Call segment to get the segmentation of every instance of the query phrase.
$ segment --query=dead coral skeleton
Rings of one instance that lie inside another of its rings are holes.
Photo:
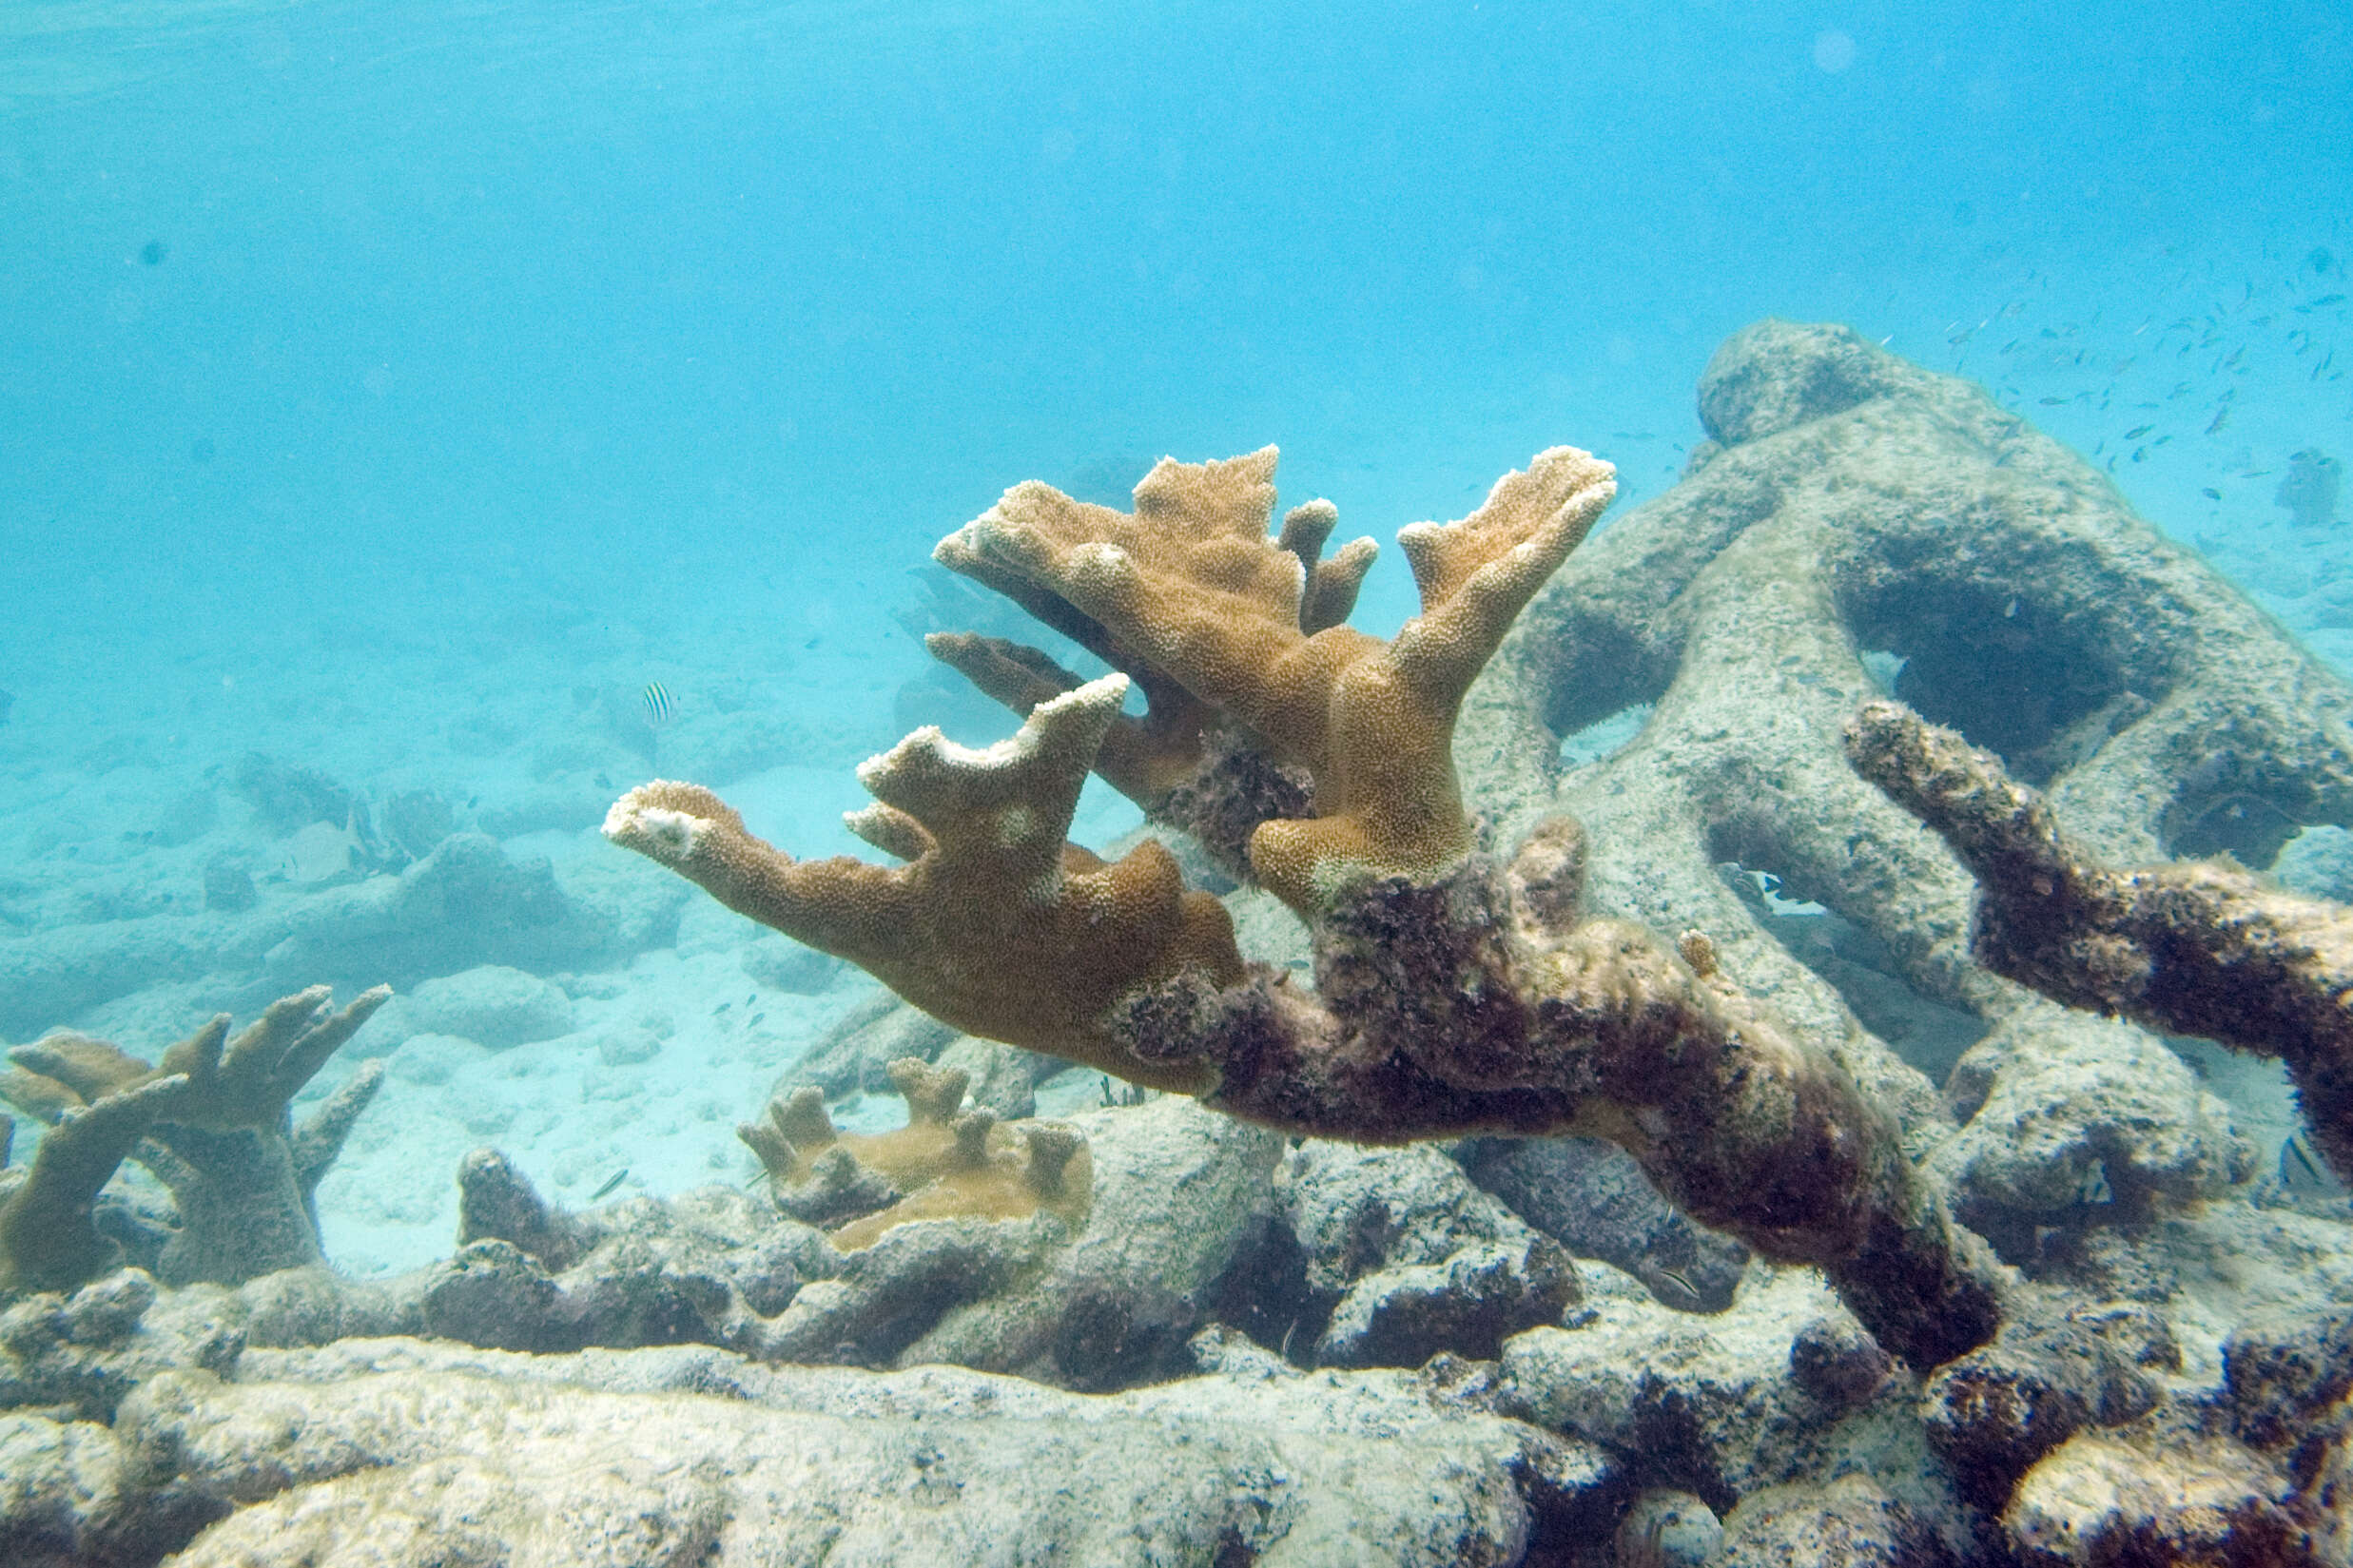
[[[1272,536],[1274,449],[1215,464],[1162,462],[1138,486],[1133,515],[1024,483],[939,548],[939,560],[1003,592],[1119,671],[1088,683],[1017,644],[934,646],[1026,719],[1013,740],[975,752],[923,729],[860,770],[879,803],[848,819],[859,836],[907,862],[799,861],[747,833],[738,815],[699,786],[659,781],[630,792],[608,815],[607,837],[675,869],[739,912],[866,968],[914,1004],[968,1032],[1060,1056],[1291,1132],[1380,1143],[1476,1132],[1603,1134],[1625,1147],[1676,1203],[1773,1257],[1820,1265],[1890,1350],[1933,1365],[1984,1342],[2000,1319],[1992,1274],[1904,1157],[1893,1124],[1825,1055],[1751,1002],[1717,969],[1704,936],[1671,944],[1632,922],[1580,917],[1584,836],[1566,818],[1546,823],[1507,862],[1478,853],[1450,753],[1460,702],[1521,610],[1614,495],[1610,466],[1563,446],[1503,479],[1470,518],[1403,531],[1423,610],[1388,643],[1337,624],[1371,554],[1362,542],[1318,562],[1329,508],[1301,508]],[[1184,886],[1169,853],[1149,840],[1114,865],[1062,841],[1090,766],[1180,827],[1212,820],[1240,840],[1224,847],[1314,929],[1316,991],[1240,958],[1223,907]],[[1132,679],[1152,705],[1140,721],[1118,712]],[[1284,800],[1268,779],[1304,780],[1287,811],[1254,810]]]

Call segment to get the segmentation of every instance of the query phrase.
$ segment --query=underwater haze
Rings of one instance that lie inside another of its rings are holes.
[[[990,983],[864,958],[872,927],[945,941],[902,909],[788,938],[722,907],[651,819],[625,830],[614,800],[650,779],[693,780],[792,856],[936,852],[946,840],[869,760],[936,724],[948,776],[1022,722],[925,650],[936,631],[1037,642],[1071,669],[1057,715],[1196,703],[1199,776],[1156,794],[1102,758],[1067,838],[1113,857],[1153,825],[1285,998],[1329,984],[1355,927],[1262,869],[1254,824],[1343,816],[1341,765],[1232,692],[1163,674],[991,507],[1025,479],[1123,513],[1148,471],[1281,448],[1276,511],[1320,496],[1381,546],[1352,624],[1388,639],[1423,609],[1398,530],[1470,517],[1515,469],[1579,506],[1561,445],[1615,465],[1616,503],[1508,635],[1461,723],[1366,751],[1439,760],[1447,854],[1366,862],[1418,888],[1463,860],[1532,898],[1514,846],[1552,808],[1585,822],[1566,900],[1651,928],[1676,975],[1759,997],[1966,1230],[1956,1270],[2007,1271],[2001,1332],[2103,1334],[2080,1421],[2162,1465],[2180,1432],[2269,1399],[2228,1384],[2224,1347],[2263,1321],[2352,1365],[2353,1227],[2312,1055],[1978,968],[1964,951],[1974,877],[1847,769],[1838,726],[1883,694],[1990,748],[2110,862],[2232,857],[2301,899],[2352,896],[2353,10],[2334,4],[1083,4],[761,0],[8,0],[0,24],[0,1036],[15,1144],[0,1173],[0,1413],[26,1444],[121,1443],[334,1389],[360,1428],[377,1378],[432,1379],[447,1430],[392,1455],[419,1563],[463,1538],[548,1561],[785,1562],[832,1528],[869,1560],[1112,1562],[1743,1563],[1804,1534],[1761,1503],[1795,1486],[1903,1562],[2071,1561],[2043,1440],[1951,1435],[1933,1378],[1994,1332],[1952,1345],[1674,1162],[1663,1122],[1513,1111],[1387,1128],[1224,1103],[1176,1056],[1090,1055],[1051,1025],[1092,980],[1005,1004],[1043,913],[963,956]],[[340,1471],[277,1454],[267,1499],[191,1460],[176,1481],[126,1466],[109,1506],[0,1498],[0,1559],[36,1563],[345,1561],[384,1526]],[[2207,1466],[2283,1562],[2338,1562],[2349,1538],[2250,1424]],[[653,1544],[613,1545],[591,1492],[533,1516],[445,1500],[433,1464],[480,1465],[512,1462],[626,1475]],[[208,1017],[251,1018],[326,985],[223,1059],[236,1111],[169,1109]],[[684,1502],[646,1455],[770,1454],[835,1442],[803,1477],[742,1468]],[[922,1423],[969,1420],[984,1382],[1004,1430],[973,1428],[944,1513]],[[89,1189],[42,1188],[34,1152],[75,1131]],[[1054,811],[1050,783],[988,828],[1002,850]],[[1083,1507],[1036,1480],[1100,1462],[1111,1481]],[[786,1500],[838,1482],[846,1524],[812,1525]],[[1853,839],[1794,822],[1855,785]],[[1648,1402],[1706,1411],[1663,1457]],[[1773,518],[1780,575],[1730,544]],[[1125,939],[1099,905],[1076,975]],[[1240,752],[1262,769],[1227,797],[1201,783]],[[2353,1431],[2343,1385],[2296,1418]],[[1655,1360],[1719,1394],[1617,1377]],[[498,1404],[526,1383],[578,1408]]]
[[[1616,460],[1637,497],[1661,488],[1693,434],[1686,389],[1723,333],[1763,314],[1837,319],[1945,369],[1956,328],[2025,305],[1970,340],[1963,369],[2042,395],[2107,384],[2144,319],[2211,313],[2253,281],[2278,320],[2225,326],[2256,358],[2279,348],[2302,261],[2339,236],[2353,159],[2348,24],[2340,9],[1772,8],[1235,8],[331,5],[75,6],[33,0],[1,22],[11,623],[106,585],[151,613],[196,588],[247,601],[281,583],[307,603],[363,573],[420,617],[459,579],[512,570],[626,605],[712,574],[896,568],[1020,476],[1063,480],[1089,461],[1285,447],[1291,482],[1372,528],[1437,514],[1540,445],[1570,438]],[[2327,445],[2349,396],[2261,362],[2280,382],[2229,434],[2124,480],[2169,526],[2209,522],[2197,494],[2250,443]],[[2098,361],[2043,380],[1997,341],[2073,323]],[[2224,523],[2267,516],[2262,487],[2221,487]]]

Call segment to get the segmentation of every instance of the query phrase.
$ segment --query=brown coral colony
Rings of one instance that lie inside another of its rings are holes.
[[[1479,853],[1450,753],[1460,706],[1521,610],[1590,529],[1615,494],[1613,468],[1581,450],[1557,446],[1502,479],[1469,518],[1402,531],[1422,612],[1388,642],[1340,624],[1374,552],[1364,539],[1319,559],[1337,516],[1327,502],[1293,509],[1274,535],[1274,448],[1216,463],[1159,462],[1137,488],[1131,514],[1026,482],[938,547],[937,560],[1006,595],[1116,671],[1086,682],[1040,650],[987,638],[933,638],[931,649],[1024,718],[1013,739],[973,751],[924,728],[860,769],[877,803],[847,819],[855,833],[905,864],[799,861],[748,834],[738,815],[702,787],[661,781],[630,792],[609,813],[606,835],[673,868],[740,913],[865,967],[909,1001],[963,1031],[1058,1055],[1290,1132],[1382,1143],[1478,1132],[1600,1133],[1624,1145],[1687,1210],[1777,1257],[1820,1264],[1884,1345],[1929,1365],[1988,1338],[1999,1318],[1993,1285],[1903,1157],[1893,1127],[1830,1059],[1714,972],[1638,925],[1579,916],[1574,823],[1547,823],[1508,864]],[[1222,905],[1184,886],[1172,855],[1150,839],[1111,863],[1063,840],[1090,767],[1308,920],[1316,937],[1315,990],[1241,958]],[[850,1213],[881,1207],[798,1098],[744,1133],[794,1199]],[[1140,719],[1119,711],[1132,683],[1149,701]]]
[[[1083,1217],[1090,1193],[1091,1163],[1084,1139],[1068,1124],[1036,1120],[1002,1125],[986,1108],[962,1109],[969,1077],[907,1056],[891,1062],[888,1075],[909,1110],[905,1127],[880,1134],[843,1133],[834,1128],[820,1091],[808,1086],[771,1100],[761,1121],[738,1128],[739,1138],[759,1157],[770,1179],[772,1193],[784,1213],[828,1230],[834,1247],[847,1252],[869,1245],[893,1225],[956,1215],[1017,1220],[1043,1210],[1074,1225]]]

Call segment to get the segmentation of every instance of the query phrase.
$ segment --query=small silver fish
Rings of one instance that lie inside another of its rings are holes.
[[[623,1168],[613,1175],[597,1189],[591,1198],[592,1203],[602,1200],[615,1191],[622,1184],[629,1174],[628,1168]]]
[[[674,706],[671,695],[660,681],[649,681],[641,693],[644,711],[649,726],[658,730],[670,723],[674,716]]]
[[[1677,1287],[1694,1302],[1702,1300],[1702,1294],[1690,1281],[1681,1272],[1662,1267],[1657,1267],[1655,1272]]]

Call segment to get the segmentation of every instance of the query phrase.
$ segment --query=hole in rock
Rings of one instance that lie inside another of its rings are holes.
[[[1587,766],[1618,754],[1636,739],[1655,710],[1655,703],[1638,703],[1616,711],[1565,736],[1560,743],[1559,759],[1564,769]]]
[[[1980,584],[1925,581],[1906,575],[1847,609],[1865,667],[1889,691],[1934,722],[1959,729],[1973,744],[1999,754],[2013,776],[2039,786],[2094,751],[2104,741],[2147,709],[2147,699],[2129,690],[2122,673],[2091,629],[2024,595]]]
[[[2308,783],[2270,757],[2251,756],[2227,745],[2217,747],[2182,777],[2157,826],[2169,857],[2193,860],[2227,853],[2250,869],[2267,869],[2325,808]],[[2315,838],[2304,858],[2322,852],[2323,839]],[[2332,858],[2342,861],[2342,847]]]
[[[1954,1008],[1917,991],[1903,977],[1893,951],[1877,935],[1789,884],[1778,872],[1732,857],[1719,860],[1717,871],[1764,930],[1793,957],[1831,985],[1862,1024],[1932,1082],[1942,1086],[1959,1055],[1987,1033],[1990,1025],[1972,1012]]]
[[[1548,663],[1537,671],[1543,686],[1543,720],[1554,734],[1566,739],[1601,726],[1631,708],[1648,708],[1663,697],[1674,679],[1679,649],[1639,643],[1615,624],[1577,613],[1564,616],[1542,646]]]
[[[2167,813],[2161,829],[2171,858],[2198,860],[2226,852],[2251,868],[2268,868],[2288,839],[2295,835],[2301,825],[2278,805],[2258,793],[2233,792],[2199,800],[2177,799]]]
[[[2271,869],[2285,886],[2297,893],[2340,902],[2353,902],[2353,833],[2336,825],[2307,826],[2287,842]]]

